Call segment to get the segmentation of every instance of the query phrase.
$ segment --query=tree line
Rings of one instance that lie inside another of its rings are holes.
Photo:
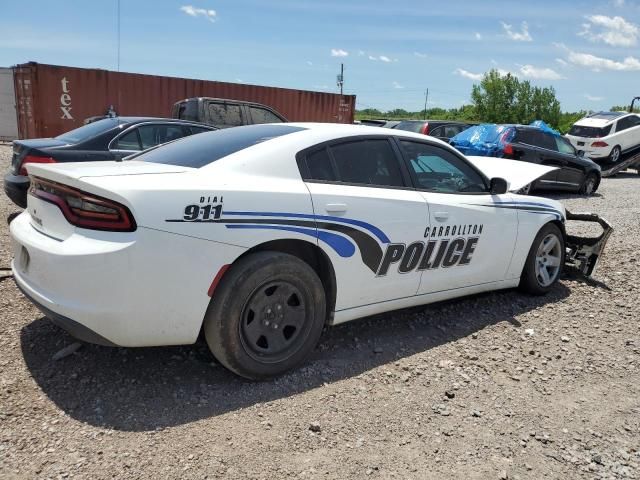
[[[356,120],[378,118],[384,118],[392,120],[413,119],[452,120],[475,122],[528,124],[536,120],[541,120],[565,134],[575,122],[590,113],[586,110],[575,112],[562,112],[554,87],[539,87],[531,85],[529,81],[520,79],[510,74],[502,75],[494,69],[485,74],[480,83],[473,86],[471,93],[472,104],[450,109],[434,108],[412,112],[402,109],[395,109],[384,112],[374,108],[369,108],[356,111]],[[627,110],[628,106],[613,106],[611,110]]]

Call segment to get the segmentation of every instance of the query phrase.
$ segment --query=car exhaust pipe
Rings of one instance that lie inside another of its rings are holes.
[[[565,264],[574,267],[587,277],[594,273],[596,266],[609,238],[613,232],[613,227],[604,219],[598,215],[593,213],[572,213],[566,210],[566,221],[578,221],[598,223],[602,227],[603,231],[598,237],[583,237],[571,235],[566,235],[566,239],[565,243],[566,247]]]

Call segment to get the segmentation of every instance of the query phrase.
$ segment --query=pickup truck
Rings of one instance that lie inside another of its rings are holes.
[[[284,116],[268,106],[262,104],[238,100],[203,97],[196,97],[178,101],[173,105],[172,114],[173,118],[204,123],[220,128],[226,128],[244,125],[287,122]]]

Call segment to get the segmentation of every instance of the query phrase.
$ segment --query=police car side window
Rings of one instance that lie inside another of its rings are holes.
[[[338,181],[351,184],[397,187],[405,187],[396,155],[387,139],[369,139],[331,145],[330,149],[334,159],[337,172]]]
[[[306,156],[306,162],[308,170],[308,178],[305,179],[321,181],[335,181],[336,178],[327,149],[323,148]]]
[[[484,180],[476,171],[455,155],[441,148],[421,143],[409,141],[400,141],[401,148],[409,162],[419,188],[426,190],[443,193],[479,193],[487,191]]]

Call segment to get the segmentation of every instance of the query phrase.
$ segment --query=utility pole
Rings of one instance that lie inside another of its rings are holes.
[[[426,115],[427,107],[428,100],[429,90],[427,87],[425,94],[425,104],[424,108],[423,119],[427,120],[426,119]]]
[[[120,5],[120,0],[117,0],[117,70],[119,73],[120,69],[120,50],[121,34],[120,30],[121,28],[120,24],[121,20]]]
[[[340,95],[343,95],[344,74],[344,65],[345,64],[341,63],[341,69],[340,73],[337,77],[337,85],[340,89]]]
[[[337,118],[338,118],[338,122],[342,122],[343,97],[344,72],[344,65],[342,62],[341,65],[340,74],[337,75],[337,85],[340,90],[340,97],[338,109],[338,113]]]

